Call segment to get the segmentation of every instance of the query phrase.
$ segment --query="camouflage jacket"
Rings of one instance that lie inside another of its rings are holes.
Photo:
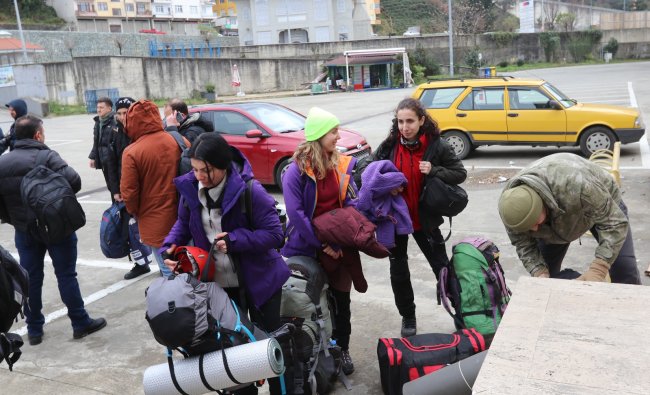
[[[547,220],[537,231],[517,232],[506,229],[511,242],[516,248],[517,253],[525,268],[532,274],[546,266],[537,244],[538,239],[550,244],[567,244],[577,239],[593,227],[597,232],[599,240],[594,256],[603,259],[611,265],[616,258],[625,240],[629,225],[627,217],[621,208],[622,200],[620,191],[612,176],[601,167],[577,155],[566,153],[559,153],[542,158],[522,170],[508,182],[504,190],[523,184],[527,185],[539,193],[547,210]]]

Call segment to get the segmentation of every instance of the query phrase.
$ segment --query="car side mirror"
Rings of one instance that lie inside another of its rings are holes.
[[[556,109],[554,110],[559,110],[563,109],[563,108],[560,103],[554,100],[549,100],[548,102],[549,108]]]
[[[245,135],[247,138],[261,138],[265,137],[263,132],[259,130],[255,129],[254,129],[246,132]]]

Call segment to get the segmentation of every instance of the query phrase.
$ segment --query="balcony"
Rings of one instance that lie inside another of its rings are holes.
[[[136,13],[137,16],[152,16],[152,11],[148,9],[144,9],[146,10],[138,10]]]

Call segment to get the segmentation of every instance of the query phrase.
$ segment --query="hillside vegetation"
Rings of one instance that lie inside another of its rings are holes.
[[[18,5],[22,24],[25,29],[29,29],[31,25],[40,27],[45,25],[60,26],[64,25],[65,21],[59,18],[53,8],[47,5],[44,0],[19,0]],[[15,9],[13,0],[0,0],[0,24],[12,29],[16,23]]]

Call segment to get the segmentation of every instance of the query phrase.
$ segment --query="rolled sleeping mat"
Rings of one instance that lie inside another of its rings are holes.
[[[219,390],[239,385],[230,379],[224,367],[222,352],[225,352],[227,363],[232,376],[240,383],[250,383],[267,378],[276,377],[284,372],[284,362],[281,348],[276,339],[271,338],[205,354],[203,358],[203,374],[208,384],[214,389]],[[174,374],[180,388],[189,395],[203,394],[212,391],[204,385],[201,377],[199,356],[174,360]],[[168,363],[147,367],[143,379],[144,394],[167,395],[179,393],[173,382]]]
[[[488,351],[486,350],[443,368],[414,380],[403,385],[403,395],[471,395],[473,386],[478,375],[480,369]]]

